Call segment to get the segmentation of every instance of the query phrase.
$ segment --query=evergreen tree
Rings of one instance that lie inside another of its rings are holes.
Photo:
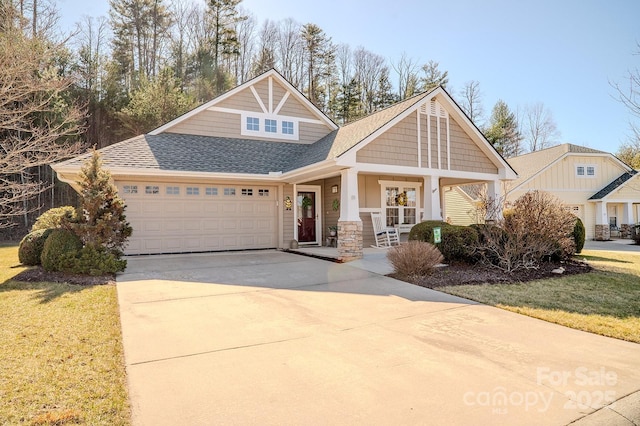
[[[105,249],[119,257],[122,253],[128,239],[132,233],[132,228],[126,220],[124,201],[118,196],[117,189],[111,182],[111,175],[107,170],[103,169],[100,154],[94,149],[92,155],[83,166],[81,170],[79,183],[81,190],[81,204],[78,210],[78,223],[73,224],[74,230],[85,246],[98,250]]]
[[[346,124],[359,118],[362,116],[361,90],[357,81],[354,77],[347,85],[343,85],[337,97],[338,102],[338,106],[336,114],[338,119],[342,124]]]
[[[438,86],[446,87],[448,83],[448,71],[443,72],[439,70],[439,63],[431,60],[423,66],[422,69],[424,73],[424,77],[422,79],[422,90],[426,91]]]
[[[522,154],[521,142],[523,138],[520,132],[515,114],[510,111],[506,103],[502,100],[498,100],[493,109],[489,122],[489,126],[485,133],[486,137],[503,157],[508,158]]]
[[[224,67],[224,59],[238,55],[240,47],[235,24],[248,18],[241,15],[238,9],[238,5],[243,0],[208,0],[207,4],[210,21],[210,29],[211,33],[209,41],[208,51],[200,53],[203,55],[210,55],[210,61],[204,60],[203,64],[207,67],[211,66],[211,70],[204,69],[204,76],[211,75],[214,82],[215,94],[219,94],[228,88],[229,78],[229,69]]]
[[[306,93],[310,101],[316,105],[320,105],[320,80],[325,74],[327,59],[327,55],[334,55],[334,48],[329,37],[327,37],[323,30],[314,24],[310,23],[304,25],[301,30],[305,48],[306,56],[307,80],[307,88]]]

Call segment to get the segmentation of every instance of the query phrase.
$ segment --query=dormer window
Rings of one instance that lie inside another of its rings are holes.
[[[246,120],[246,129],[250,131],[259,131],[259,118],[255,117],[247,117]]]
[[[265,131],[269,133],[276,133],[277,131],[277,121],[272,119],[266,119],[265,122]]]
[[[280,139],[294,141],[299,141],[299,127],[300,119],[295,117],[285,116],[281,116],[276,114],[252,112],[242,112],[242,122],[241,133],[243,136],[254,137],[260,137],[272,139]]]

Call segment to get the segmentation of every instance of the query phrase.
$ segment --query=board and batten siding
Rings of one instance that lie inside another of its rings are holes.
[[[462,193],[460,189],[456,187],[444,187],[445,208],[445,220],[454,225],[467,226],[473,224],[479,223],[478,218],[478,210],[476,206],[470,198]]]
[[[378,137],[357,152],[356,161],[363,163],[384,164],[414,167],[418,167],[417,154],[418,145],[417,140],[416,113],[414,112]]]

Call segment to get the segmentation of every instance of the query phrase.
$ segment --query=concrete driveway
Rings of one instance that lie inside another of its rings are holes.
[[[135,425],[169,425],[258,424],[263,425],[370,424],[473,424],[564,425],[582,418],[581,424],[631,425],[640,418],[640,345],[602,337],[562,327],[404,283],[359,268],[281,252],[273,251],[227,254],[130,257],[127,272],[117,278],[127,372]]]

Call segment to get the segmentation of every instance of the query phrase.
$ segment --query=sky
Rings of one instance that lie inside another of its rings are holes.
[[[403,53],[423,64],[430,60],[439,61],[440,69],[449,73],[448,92],[455,94],[471,79],[479,82],[486,117],[498,99],[503,99],[512,111],[522,111],[526,105],[541,102],[550,110],[561,134],[558,142],[568,142],[614,153],[629,137],[631,115],[618,100],[612,82],[628,88],[628,73],[640,68],[640,0],[449,0],[443,1],[419,0],[243,0],[241,6],[256,17],[259,24],[268,19],[277,21],[292,18],[302,24],[315,23],[336,43],[347,43],[353,48],[361,46],[395,63]],[[84,16],[108,16],[108,0],[57,0],[63,26],[70,28]]]

